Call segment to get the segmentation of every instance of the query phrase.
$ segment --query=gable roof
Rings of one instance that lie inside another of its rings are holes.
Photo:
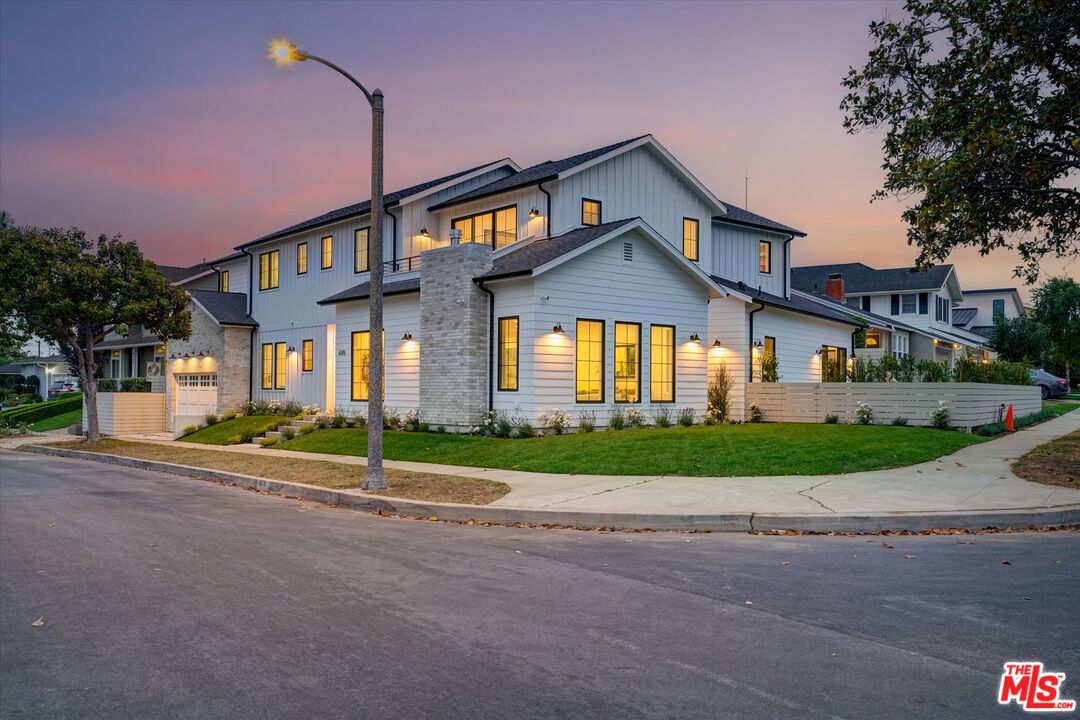
[[[723,203],[727,210],[726,214],[712,217],[713,221],[722,222],[784,233],[801,237],[805,237],[806,233],[755,213],[750,212],[725,201]]]
[[[491,279],[529,274],[535,269],[567,253],[582,247],[595,240],[634,222],[635,217],[576,229],[555,237],[539,239],[494,259],[492,270],[477,279]]]
[[[712,279],[723,287],[752,301],[777,308],[830,320],[857,327],[863,327],[864,323],[855,322],[847,313],[823,305],[807,297],[794,294],[789,298],[785,298],[762,291],[758,288],[752,288],[741,281],[729,280],[713,274]]]
[[[155,263],[156,269],[172,283],[176,284],[204,275],[213,270],[209,263],[201,263],[188,267],[172,266],[159,264]]]
[[[190,289],[186,290],[197,306],[220,325],[233,325],[257,327],[258,323],[247,314],[247,295],[243,293],[227,293],[205,290]]]
[[[944,285],[953,269],[953,265],[947,264],[932,267],[925,271],[920,271],[910,268],[874,269],[862,263],[841,263],[836,264],[796,267],[791,269],[791,283],[793,287],[803,291],[818,294],[824,293],[827,276],[832,273],[840,273],[844,278],[845,293],[852,294],[883,292],[929,291],[938,289]]]
[[[328,305],[350,301],[367,299],[370,295],[370,282],[364,282],[318,301],[317,305]],[[416,277],[385,283],[383,287],[383,297],[388,296],[416,292],[420,292],[420,277]]]
[[[362,202],[336,209],[237,246],[236,250],[276,239],[331,223],[362,216],[371,213],[371,201],[369,199]],[[384,194],[384,208],[393,206],[403,199],[418,195],[451,181],[489,167],[496,168],[502,165],[517,167],[508,157],[501,160],[480,165],[399,190]]]

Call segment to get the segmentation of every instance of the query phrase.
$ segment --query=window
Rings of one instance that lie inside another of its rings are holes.
[[[324,236],[321,241],[321,269],[328,269],[332,267],[333,257],[333,236]]]
[[[771,274],[771,248],[772,246],[770,241],[761,240],[759,243],[759,273]]]
[[[280,250],[276,250],[260,254],[260,273],[259,290],[275,289],[279,287],[279,270]]]
[[[856,308],[860,308],[860,298],[856,297],[848,296],[845,301],[846,305]]]
[[[576,325],[576,403],[602,403],[604,399],[604,368],[605,330],[604,322],[599,320],[584,320],[578,319]]]
[[[865,343],[865,348],[881,348],[883,345],[883,337],[881,331],[877,330],[869,330],[866,332]]]
[[[683,238],[683,252],[684,256],[691,260],[696,261],[699,259],[699,224],[698,220],[690,218],[683,218],[682,226]]]
[[[229,271],[225,270],[220,272],[219,277],[219,291],[225,293],[229,293]]]
[[[273,345],[268,343],[262,345],[261,389],[266,390],[272,389],[273,385]]]
[[[274,344],[274,390],[286,390],[287,365],[286,342],[279,342]]]
[[[915,314],[916,312],[917,294],[905,294],[901,296],[901,310],[902,314]]]
[[[302,341],[302,354],[301,352],[302,368],[303,372],[313,372],[313,339],[306,339]]]
[[[500,318],[498,326],[498,390],[503,391],[518,391],[519,343],[519,320],[517,316]]]
[[[919,293],[918,297],[919,299],[919,314],[924,315],[928,314],[928,293]]]
[[[1001,317],[1005,316],[1005,311],[1004,307],[1005,303],[1003,299],[994,299],[992,302],[992,314],[994,318]]]
[[[650,398],[653,403],[675,402],[675,326],[652,325],[650,329]]]
[[[516,206],[511,206],[500,209],[481,213],[452,220],[452,229],[461,230],[462,234],[461,243],[467,243],[476,242],[490,245],[495,249],[499,249],[517,241],[517,225]]]
[[[846,348],[831,346],[823,346],[821,360],[822,364],[821,377],[823,382],[844,382],[846,379],[846,368],[847,352]]]
[[[367,272],[369,269],[369,228],[360,228],[355,231],[354,236],[354,273]]]
[[[861,306],[863,311],[870,312],[871,310],[871,296],[864,296],[861,298],[862,302]]]
[[[596,226],[601,224],[602,220],[602,201],[583,198],[581,208],[581,223],[585,226]]]
[[[615,403],[640,403],[640,377],[641,373],[640,360],[640,345],[641,325],[636,323],[615,322],[614,375]]]
[[[296,271],[298,275],[306,274],[308,270],[308,242],[302,242],[297,245],[297,262]]]
[[[765,336],[764,339],[764,343],[763,354],[775,357],[776,353],[776,342],[775,337]]]
[[[370,347],[370,332],[366,331],[352,332],[351,383],[351,400],[356,401],[368,401],[369,383],[368,379]]]

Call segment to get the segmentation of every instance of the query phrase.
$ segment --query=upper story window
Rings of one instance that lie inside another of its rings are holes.
[[[903,314],[914,314],[917,310],[917,294],[903,294],[901,297],[901,310]]]
[[[862,302],[861,307],[863,311],[870,312],[871,310],[871,296],[868,295],[861,298]]]
[[[225,293],[229,292],[229,270],[225,270],[219,272],[219,291]]]
[[[1005,313],[1005,301],[1002,299],[994,299],[992,302],[992,314],[994,318],[1000,317],[1004,317]]]
[[[296,270],[298,275],[306,274],[308,270],[308,242],[300,242],[297,247],[297,266]]]
[[[682,249],[684,256],[691,260],[696,261],[699,259],[699,220],[684,217],[682,223]]]
[[[280,250],[273,250],[259,255],[260,269],[259,290],[264,290],[279,288]]]
[[[321,241],[321,269],[328,269],[332,267],[333,257],[333,236],[324,236]]]
[[[365,272],[369,270],[369,228],[360,228],[355,231],[354,236],[354,273]]]
[[[581,208],[581,223],[585,226],[595,226],[602,224],[602,201],[583,198]]]
[[[771,274],[772,245],[770,241],[761,240],[759,243],[759,273]]]
[[[461,243],[467,243],[476,242],[490,245],[495,249],[499,249],[517,241],[517,219],[516,205],[454,219],[451,225],[451,229],[460,230],[462,234]]]
[[[302,341],[302,347],[301,360],[302,364],[301,368],[303,372],[313,372],[313,339],[306,339]]]

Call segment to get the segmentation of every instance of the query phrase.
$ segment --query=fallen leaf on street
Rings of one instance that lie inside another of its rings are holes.
[[[972,541],[958,540],[956,541],[960,544],[967,544],[969,545],[974,543]]]
[[[44,620],[43,616],[42,616],[37,619],[30,624],[34,627],[40,627],[44,625]]]
[[[1011,562],[1006,560],[1004,560],[1000,562],[1002,563],[1000,564],[1007,565],[1011,565]]]
[[[886,549],[893,549],[894,546],[883,541],[882,540],[881,545],[881,546]]]

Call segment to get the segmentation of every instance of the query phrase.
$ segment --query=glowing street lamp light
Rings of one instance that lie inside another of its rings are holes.
[[[341,74],[363,93],[371,108],[372,114],[371,225],[373,239],[369,246],[369,330],[371,337],[381,337],[383,333],[383,230],[384,223],[383,186],[384,149],[383,136],[384,97],[378,87],[370,92],[350,74],[332,62],[298,49],[294,44],[285,39],[273,39],[269,46],[269,57],[281,68],[294,62],[311,60],[324,65]],[[362,485],[363,490],[380,490],[388,488],[383,469],[383,352],[382,343],[373,343],[369,355],[368,448],[366,469]]]

